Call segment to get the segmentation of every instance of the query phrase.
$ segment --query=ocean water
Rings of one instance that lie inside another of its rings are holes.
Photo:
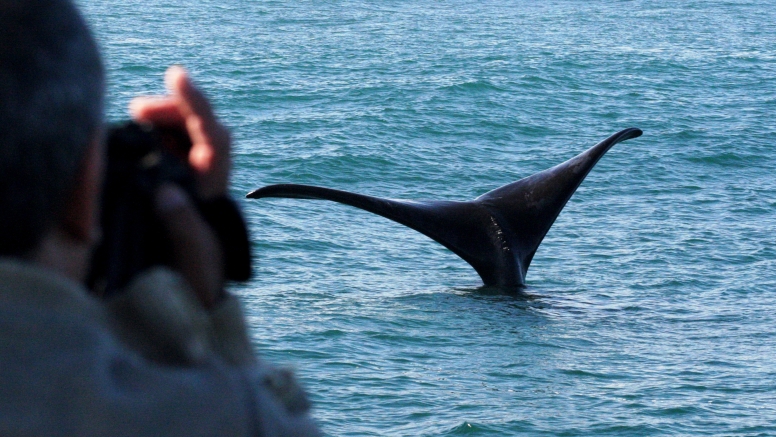
[[[170,63],[184,64],[210,96],[223,121],[233,129],[235,169],[231,192],[239,199],[253,189],[272,183],[308,183],[390,198],[466,200],[566,160],[622,128],[640,127],[644,136],[615,146],[596,166],[563,211],[538,250],[527,276],[529,298],[483,287],[474,269],[432,240],[378,216],[331,202],[269,199],[242,202],[257,259],[254,279],[231,287],[244,301],[255,345],[265,359],[294,366],[315,404],[314,415],[329,436],[670,436],[776,436],[776,176],[776,1],[567,0],[539,1],[388,1],[83,0],[79,2],[101,43],[109,75],[109,119],[123,119],[131,96],[162,92],[162,74]]]

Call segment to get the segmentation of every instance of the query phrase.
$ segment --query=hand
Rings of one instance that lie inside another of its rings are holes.
[[[193,143],[187,160],[196,174],[198,193],[203,200],[209,200],[227,194],[231,164],[231,142],[229,132],[216,118],[208,100],[191,82],[183,67],[173,66],[168,69],[165,76],[165,82],[170,94],[165,96],[139,97],[132,100],[129,108],[133,118],[137,121],[150,123],[157,126],[185,129]]]
[[[223,297],[224,271],[222,249],[219,241],[210,227],[204,220],[184,190],[173,184],[165,184],[158,190],[155,201],[156,211],[171,241],[175,260],[175,267],[183,276],[192,288],[196,296],[206,308],[212,307]]]
[[[170,95],[134,98],[130,104],[130,112],[135,120],[163,127],[185,129],[193,143],[187,161],[195,172],[198,194],[202,200],[209,200],[227,194],[231,165],[229,132],[216,118],[207,99],[191,82],[183,68],[174,66],[167,70],[165,81]],[[173,247],[176,269],[181,273],[205,307],[211,307],[223,296],[224,272],[222,249],[215,234],[196,209],[192,201],[182,189],[171,184],[159,188],[156,199],[157,214],[166,228]]]

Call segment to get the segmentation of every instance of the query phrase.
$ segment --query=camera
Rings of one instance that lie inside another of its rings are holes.
[[[172,266],[174,259],[172,245],[154,209],[155,193],[160,186],[167,183],[177,184],[187,193],[218,238],[223,248],[225,273],[228,280],[247,281],[251,274],[250,245],[244,220],[235,202],[226,196],[207,200],[200,199],[197,193],[195,176],[187,161],[191,142],[185,131],[142,124],[132,121],[109,126],[106,137],[107,163],[102,196],[101,222],[102,239],[93,254],[86,285],[97,295],[108,296],[121,290],[140,272],[153,266]]]

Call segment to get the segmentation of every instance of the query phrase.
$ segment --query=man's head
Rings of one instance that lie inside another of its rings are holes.
[[[100,131],[102,123],[104,76],[98,49],[85,23],[73,4],[68,0],[0,0],[0,256],[29,256],[38,246],[48,230],[53,226],[61,223],[74,186],[78,184],[87,151]]]

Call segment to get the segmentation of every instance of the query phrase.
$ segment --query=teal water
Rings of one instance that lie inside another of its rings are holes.
[[[121,119],[130,96],[161,91],[162,72],[171,63],[183,63],[209,94],[235,138],[235,197],[269,183],[307,183],[393,198],[465,200],[568,159],[616,131],[631,126],[645,130],[642,137],[616,146],[596,166],[551,229],[527,273],[529,300],[481,288],[479,278],[467,264],[431,240],[387,220],[334,203],[296,200],[264,200],[243,202],[258,260],[253,281],[232,288],[245,302],[254,341],[264,358],[296,367],[315,404],[315,415],[329,436],[553,436],[776,435],[776,250],[772,247],[776,225],[776,149],[776,1],[466,1],[280,1],[80,1],[102,45],[110,77],[110,119]]]

